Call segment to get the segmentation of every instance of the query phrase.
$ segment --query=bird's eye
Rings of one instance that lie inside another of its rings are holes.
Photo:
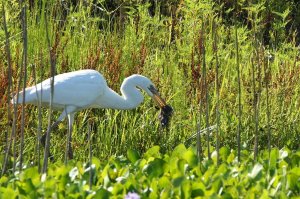
[[[139,90],[143,90],[141,87],[137,86],[135,87]]]
[[[157,89],[152,85],[151,85],[147,88],[153,93],[157,93]]]

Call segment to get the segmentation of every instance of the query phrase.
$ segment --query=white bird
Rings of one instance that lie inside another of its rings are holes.
[[[147,78],[141,75],[134,74],[124,80],[121,86],[122,97],[106,85],[107,83],[103,76],[97,71],[93,70],[81,70],[62,74],[54,76],[54,87],[52,106],[53,110],[62,110],[61,114],[55,123],[51,126],[51,130],[67,117],[69,121],[69,128],[71,133],[74,120],[75,113],[81,110],[89,108],[106,108],[126,110],[127,109],[133,109],[142,103],[144,98],[143,95],[138,88],[144,90],[162,109],[167,106],[166,102],[160,96],[153,83]],[[25,103],[36,105],[40,104],[45,107],[49,107],[51,90],[51,79],[49,78],[38,84],[25,89]],[[14,104],[18,104],[22,103],[22,97],[24,93],[21,91],[17,100],[17,95],[14,96],[11,102]],[[71,146],[68,153],[70,159],[73,156]],[[41,139],[44,146],[45,144],[46,133]]]

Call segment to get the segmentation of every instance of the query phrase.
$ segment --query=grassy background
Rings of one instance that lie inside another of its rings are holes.
[[[238,124],[238,82],[236,56],[238,51],[241,83],[241,138],[242,148],[253,151],[256,131],[258,135],[258,150],[266,149],[268,141],[268,116],[270,117],[271,143],[272,147],[287,147],[293,150],[299,149],[300,138],[299,113],[299,91],[300,85],[298,36],[293,24],[297,24],[297,18],[291,12],[297,5],[291,3],[283,6],[267,1],[258,4],[247,1],[241,1],[237,8],[220,2],[208,1],[169,1],[165,3],[154,2],[123,1],[111,3],[104,1],[81,1],[77,4],[67,1],[63,3],[56,1],[38,1],[28,6],[27,14],[28,32],[28,76],[26,84],[30,86],[50,76],[50,65],[44,21],[48,20],[52,57],[56,60],[56,74],[87,68],[96,69],[107,78],[108,85],[118,92],[124,78],[137,72],[149,77],[159,89],[162,95],[173,107],[175,112],[168,130],[160,129],[157,112],[152,101],[146,97],[143,105],[132,111],[104,110],[85,110],[76,115],[73,143],[75,159],[86,160],[88,152],[87,135],[89,123],[91,123],[93,134],[93,156],[105,158],[115,154],[124,154],[130,148],[142,152],[155,145],[160,145],[163,152],[172,151],[178,143],[195,144],[196,140],[186,143],[187,139],[199,129],[206,126],[205,110],[207,110],[210,125],[216,123],[216,59],[218,59],[220,87],[219,103],[220,121],[220,145],[236,149],[236,135]],[[21,75],[23,45],[21,36],[20,6],[18,1],[1,1],[4,6],[10,38],[10,47],[12,58],[13,91],[15,92]],[[8,85],[8,68],[5,50],[5,35],[2,26],[0,30],[1,51],[0,76],[1,119],[0,126],[1,151],[4,151],[6,133],[10,134],[12,118],[8,116],[6,100],[10,94],[7,89]],[[24,159],[29,162],[34,160],[38,122],[38,108],[28,105],[25,110],[25,132]],[[57,160],[63,160],[66,141],[67,125],[65,121],[52,133],[51,150]],[[42,130],[47,128],[47,109],[42,109]],[[17,145],[19,149],[20,125],[20,113],[17,117]],[[212,148],[216,146],[216,135],[213,131],[209,141]],[[207,149],[206,137],[202,137],[203,148]],[[206,84],[204,84],[203,66],[206,66]],[[238,48],[236,48],[235,29],[237,30]],[[266,97],[268,92],[269,100],[269,114]],[[52,118],[57,118],[60,113],[56,113]],[[206,92],[210,98],[205,100]],[[267,21],[269,12],[271,20]],[[47,12],[47,20],[43,12]]]

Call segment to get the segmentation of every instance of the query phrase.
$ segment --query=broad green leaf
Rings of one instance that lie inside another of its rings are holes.
[[[149,198],[154,198],[152,199],[159,198],[159,196],[157,192],[152,191],[151,193],[150,191]]]
[[[219,152],[220,158],[220,160],[225,161],[227,160],[228,156],[230,153],[230,151],[228,147],[221,147]]]
[[[212,165],[209,167],[208,168],[204,174],[202,178],[203,181],[206,185],[210,182],[213,175],[216,171],[216,167],[213,165]]]
[[[25,180],[29,178],[36,178],[40,179],[39,178],[38,168],[36,167],[30,167],[26,169],[20,174],[20,179],[21,181]]]
[[[151,193],[149,192],[153,193],[152,192],[156,194],[160,192],[158,184],[158,179],[154,179],[156,180],[152,180],[150,183],[149,189],[145,189],[147,190],[147,192]]]
[[[287,177],[287,184],[286,188],[289,190],[296,190],[300,188],[300,177],[299,179],[300,173],[296,174],[288,174]]]
[[[206,191],[206,186],[204,184],[201,180],[197,180],[199,181],[194,181],[192,184],[192,190],[198,190],[200,189],[203,194],[204,194],[205,189]],[[199,191],[195,191],[197,192]]]
[[[9,187],[0,187],[0,195],[1,195],[3,199],[14,199],[18,196],[18,192],[15,190]]]
[[[204,195],[204,191],[202,189],[198,188],[199,189],[193,189],[191,193],[191,197],[194,198],[199,197],[203,197]]]
[[[179,187],[185,179],[185,177],[183,176],[179,176],[181,177],[177,177],[172,180],[172,183],[174,187]]]
[[[153,158],[160,158],[161,156],[160,151],[159,153],[160,147],[158,146],[153,146],[153,147],[147,150],[147,151],[144,155],[145,158],[148,159],[152,157]]]
[[[170,178],[169,177],[163,176],[158,180],[158,186],[162,188],[171,187],[172,183],[171,185]]]
[[[213,189],[215,193],[219,193],[220,189],[221,187],[222,189],[222,182],[221,177],[219,177],[213,181],[212,184],[212,191]]]
[[[228,165],[227,165],[223,163],[224,164],[222,164],[217,167],[217,171],[215,172],[214,176],[222,176],[227,174],[228,172]]]
[[[276,169],[276,165],[278,157],[279,152],[278,149],[272,149],[270,155],[270,161],[269,159],[270,163],[270,168],[271,170],[275,170]]]
[[[0,179],[0,185],[3,185],[1,184],[7,183],[8,179],[6,176],[2,176]]]
[[[222,193],[221,198],[224,199],[232,199],[233,198],[231,194],[227,193]]]
[[[137,151],[130,149],[128,150],[127,151],[127,156],[130,161],[134,164],[139,158],[140,160],[140,157]]]
[[[188,166],[186,160],[182,159],[179,159],[177,162],[177,167],[179,172],[183,175],[185,174],[186,166]]]
[[[50,175],[59,176],[57,177],[62,176],[69,175],[70,170],[69,169],[71,168],[69,168],[64,165],[63,165],[59,167],[54,170],[50,170],[52,171],[47,173],[49,174],[47,175],[52,176]]]
[[[190,181],[186,180],[185,179],[182,183],[181,188],[181,190],[183,194],[183,198],[189,199],[190,197],[191,199],[191,195],[192,189]]]
[[[192,152],[194,151],[191,151],[190,149],[188,150],[184,153],[183,154],[183,158],[188,162],[189,166],[193,168],[194,167],[198,165],[198,159],[197,155]]]
[[[19,194],[26,196],[28,194],[26,192],[21,185],[23,183],[18,183],[19,185],[18,186],[18,190]]]
[[[296,167],[292,169],[290,171],[288,171],[294,175],[300,176],[300,167]]]
[[[171,157],[168,162],[168,165],[170,169],[170,174],[174,174],[178,172],[178,164],[177,164],[179,160],[179,158],[175,157]]]
[[[96,170],[99,169],[100,165],[100,160],[98,158],[94,157],[92,157],[92,164],[94,164],[96,168]]]
[[[237,186],[230,186],[226,189],[226,193],[231,194],[229,195],[233,198],[237,198],[240,197],[240,194]]]
[[[112,188],[112,194],[115,195],[123,194],[125,188],[122,184],[118,183],[116,183]]]
[[[164,174],[164,168],[166,164],[166,162],[164,160],[157,158],[155,159],[154,160],[150,162],[144,167],[143,172],[145,172],[150,179],[151,179],[155,177],[159,177]]]
[[[300,149],[299,152],[298,152],[291,154],[291,159],[290,166],[293,167],[297,167],[298,166],[299,168],[300,156]]]
[[[167,188],[165,188],[161,191],[160,195],[160,199],[167,199],[171,198],[171,189]]]
[[[107,170],[107,174],[109,178],[109,179],[111,182],[115,182],[118,176],[118,171],[114,164],[110,164],[109,168]]]
[[[262,195],[261,194],[260,199],[271,199],[269,196],[269,195],[268,191],[264,189]]]
[[[93,198],[98,199],[109,199],[112,194],[108,191],[105,189],[101,188],[97,190],[96,193]]]
[[[228,162],[226,163],[232,163],[235,158],[235,156],[233,152],[231,152],[229,156],[228,156],[226,161]]]
[[[22,182],[24,190],[28,193],[33,192],[31,191],[35,192],[35,188],[34,184],[33,184],[31,179],[29,177],[28,180],[27,178],[23,184]]]
[[[172,152],[172,153],[171,157],[175,157],[182,158],[184,153],[185,153],[187,149],[186,148],[184,145],[185,144],[179,144],[179,145],[175,147],[175,148]]]

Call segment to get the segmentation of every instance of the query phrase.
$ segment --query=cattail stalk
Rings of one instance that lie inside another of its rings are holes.
[[[11,59],[10,46],[9,33],[7,29],[6,19],[5,12],[4,3],[2,3],[2,16],[3,24],[5,35],[5,47],[7,60],[8,66],[8,70],[7,75],[8,73],[8,85],[7,92],[8,90],[7,105],[8,117],[8,121],[11,121],[10,99],[10,98],[12,83],[12,76]],[[8,160],[9,152],[11,147],[12,141],[12,137],[14,134],[14,132],[16,125],[13,126],[11,130],[12,130],[12,132],[10,136],[10,138],[8,138],[8,133],[10,130],[10,128],[8,124],[7,131],[5,134],[5,157],[3,162],[3,166],[1,176],[6,172],[6,168]],[[13,124],[15,124],[15,119],[14,117]]]
[[[256,157],[255,159],[257,160],[259,149],[258,150],[259,144],[259,125],[260,107],[260,97],[262,84],[261,77],[261,69],[260,52],[262,51],[259,50],[258,54],[257,52],[257,61],[258,65],[257,74],[258,87],[256,95],[257,102],[256,107],[256,111],[255,126],[256,130],[255,147],[255,153]],[[256,49],[262,49],[260,48],[259,47]],[[258,44],[256,45],[258,46]]]
[[[196,80],[197,89],[198,87],[200,90],[199,110],[199,122],[197,122],[197,153],[199,160],[202,160],[203,151],[202,147],[201,134],[201,129],[202,111],[202,92],[203,94],[202,89],[203,85],[201,84],[203,83],[199,77],[197,76],[194,77]],[[198,71],[198,66],[195,70],[194,55],[194,50],[192,50],[191,60],[192,74],[196,70]],[[199,49],[199,57],[201,56],[201,52],[202,40],[203,40],[202,35],[202,31],[201,29],[200,34],[198,47]],[[199,69],[200,71],[200,66]],[[196,79],[195,77],[197,77]]]
[[[264,79],[266,90],[266,106],[267,122],[268,140],[268,148],[269,156],[270,158],[271,148],[271,134],[270,123],[271,111],[269,103],[269,82],[270,68],[269,63],[270,65],[270,59],[268,56],[267,60],[267,64],[266,65],[264,61],[264,73],[265,79]]]
[[[22,170],[23,158],[24,138],[24,133],[25,127],[24,129],[25,123],[25,92],[27,76],[27,51],[28,47],[27,28],[27,18],[26,14],[27,10],[26,4],[24,0],[21,0],[20,3],[22,6],[21,15],[22,27],[23,47],[23,56],[22,60],[24,76],[23,81],[23,87],[22,104],[21,123],[21,128],[20,147],[20,161],[19,168],[20,172]]]
[[[254,150],[254,157],[255,161],[257,159],[258,147],[258,109],[258,96],[255,81],[255,70],[253,58],[251,58],[252,77],[253,95],[253,101],[254,115],[253,120],[254,118],[255,128],[255,133]]]
[[[197,125],[197,155],[199,160],[203,159],[202,158],[202,149],[201,134],[201,120],[202,116],[201,118],[202,113],[201,108],[201,104],[200,107],[200,111],[199,109],[200,114],[199,117],[199,121]]]
[[[203,68],[202,66],[203,84],[203,92],[205,92],[205,105],[206,103],[205,110],[205,116],[206,128],[208,128],[207,137],[206,135],[207,143],[207,154],[209,159],[211,158],[210,151],[210,137],[209,120],[209,94],[208,96],[209,91],[208,84],[207,84],[206,59],[206,53],[204,35],[204,23],[202,19],[202,27],[201,31],[202,39],[203,39],[201,49],[202,47],[202,62]]]
[[[42,99],[42,96],[38,96],[38,94],[37,94],[38,104],[38,119],[37,136],[35,152],[35,157],[36,163],[38,167],[38,171],[40,172],[41,171],[40,158],[40,142],[42,127],[42,122],[41,105],[41,101],[38,99]],[[37,85],[36,76],[36,68],[33,64],[33,74],[35,85]],[[36,94],[37,92],[38,93],[37,89],[38,89],[36,86]],[[42,70],[43,66],[42,68],[41,66],[41,72]]]
[[[202,111],[202,104],[201,102],[202,96],[200,96],[199,107],[199,122],[197,122],[197,154],[200,161],[202,158],[202,148],[201,135],[200,131],[201,133],[201,127]],[[192,60],[191,58],[192,64],[191,62],[192,66],[192,70],[194,70],[194,50],[192,50],[192,56],[191,54]],[[202,94],[201,88],[200,79],[197,79],[197,88],[200,88],[200,93]],[[201,38],[200,39],[201,41]]]
[[[44,12],[45,16],[45,26],[46,36],[48,47],[49,54],[50,60],[50,72],[51,76],[50,83],[51,88],[50,99],[49,108],[48,123],[46,135],[46,141],[45,145],[44,158],[42,174],[47,172],[48,164],[48,159],[50,152],[50,138],[52,111],[53,101],[54,85],[55,67],[55,61],[52,49],[51,48],[51,44],[49,35],[48,24],[47,11]]]
[[[238,154],[237,156],[238,158],[239,163],[240,161],[241,141],[241,119],[242,115],[241,98],[241,86],[240,71],[239,54],[238,36],[237,31],[237,21],[236,17],[237,13],[237,1],[236,3],[236,11],[234,19],[235,23],[235,41],[236,59],[236,68],[237,74],[238,92],[238,120],[237,137],[237,148]]]
[[[89,168],[90,166],[89,175],[89,189],[92,190],[92,181],[93,177],[92,168],[92,140],[91,135],[92,131],[91,128],[92,124],[90,123],[89,122],[88,129],[88,135],[89,151]]]
[[[219,135],[220,127],[220,121],[219,102],[219,95],[220,91],[219,84],[219,64],[218,55],[217,40],[218,38],[216,26],[215,19],[213,19],[213,49],[216,62],[215,69],[216,76],[215,79],[216,98],[216,108],[215,106],[216,114],[216,121],[217,125],[216,130],[216,143],[217,161],[217,165],[221,164],[220,163],[219,153],[220,141]]]

